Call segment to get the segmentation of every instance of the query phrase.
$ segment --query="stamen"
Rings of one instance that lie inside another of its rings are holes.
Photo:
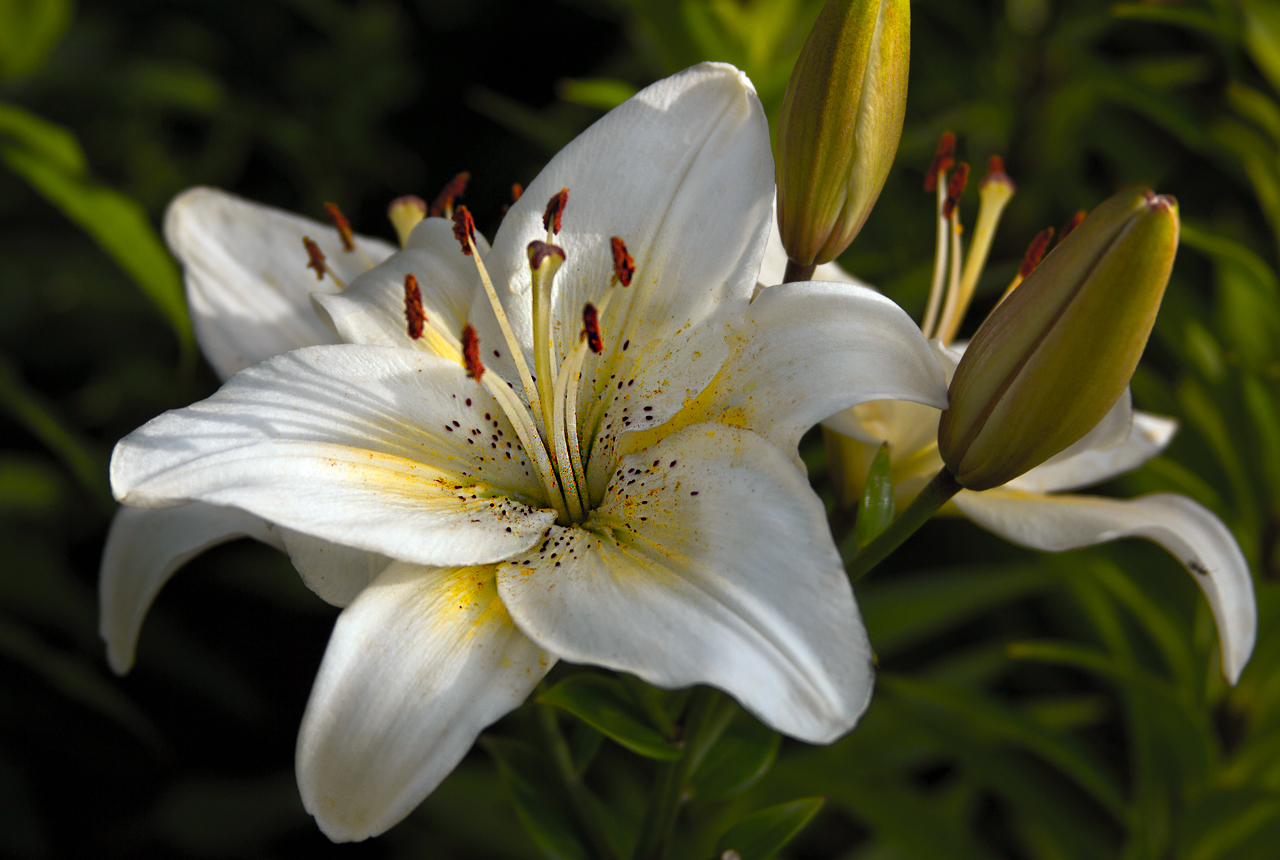
[[[961,196],[966,187],[969,171],[969,165],[965,162],[961,162],[948,180],[948,194],[943,211],[944,217],[950,218],[957,208]]]
[[[427,205],[421,198],[414,195],[405,195],[395,199],[388,206],[387,215],[396,231],[401,247],[405,246],[414,227],[427,216]]]
[[[556,236],[560,230],[563,212],[567,203],[568,189],[564,188],[551,198],[547,205],[543,218],[544,228],[550,236]]]
[[[349,222],[336,203],[330,202],[323,202],[323,208],[339,234],[344,251],[349,253],[355,250],[352,232]]]
[[[929,169],[925,176],[924,191],[933,192],[948,171],[954,164],[955,135],[948,130],[942,134]]]
[[[519,200],[523,193],[523,186],[518,183],[513,183],[511,187],[511,196],[513,204]]]
[[[1059,233],[1057,244],[1059,244],[1066,239],[1068,235],[1076,229],[1086,216],[1087,212],[1081,209],[1066,222]]]
[[[943,214],[948,220],[950,236],[948,279],[943,311],[936,334],[945,343],[949,343],[959,325],[958,321],[960,309],[961,285],[961,269],[963,256],[960,237],[963,231],[959,218],[959,200],[967,184],[969,165],[962,161],[948,180],[947,197],[942,210]]]
[[[455,199],[463,195],[470,178],[469,172],[464,171],[459,173],[443,187],[431,205],[429,211],[430,217],[453,217]]]
[[[608,307],[614,294],[609,294],[603,301],[599,310],[589,303],[584,306],[583,315],[585,329],[556,379],[554,396],[555,408],[553,423],[553,435],[558,461],[568,464],[568,469],[561,472],[566,497],[573,508],[569,484],[573,486],[583,510],[589,509],[588,489],[582,455],[577,412],[577,398],[583,364],[589,349],[597,351],[591,344],[593,330],[597,347],[602,345],[598,322],[599,318]],[[592,416],[593,423],[598,423],[598,417]]]
[[[404,286],[405,313],[409,335],[413,340],[421,339],[426,318],[422,303],[421,294],[415,274],[409,273],[405,275]]]
[[[534,334],[534,352],[536,379],[544,426],[549,428],[552,424],[553,396],[556,373],[556,357],[552,341],[552,290],[555,273],[566,257],[563,248],[535,239],[526,247],[532,274],[532,303]]]
[[[473,326],[465,325],[462,334],[462,350],[464,363],[469,377],[474,379],[478,382],[482,379],[485,369],[480,359],[478,338]]]
[[[952,340],[958,330],[971,302],[980,276],[985,266],[999,221],[1003,211],[1016,190],[1014,183],[1004,171],[1002,159],[993,155],[989,162],[989,171],[980,184],[980,207],[973,236],[960,280],[959,291],[953,306],[949,295],[947,311],[937,331],[945,342]]]
[[[309,258],[306,268],[311,268],[316,272],[317,280],[323,280],[325,274],[328,274],[339,288],[346,288],[343,283],[326,264],[326,257],[317,244],[305,235],[302,240]]]
[[[628,251],[625,242],[620,238],[615,236],[610,239],[614,268],[614,275],[611,283],[620,283],[625,287],[629,286],[635,273],[635,266],[634,261]]]
[[[998,301],[997,306],[1005,300],[1034,270],[1040,263],[1047,252],[1054,233],[1054,227],[1048,227],[1038,233],[1029,245],[1018,271]],[[1075,226],[1069,222],[1071,229]]]
[[[531,375],[520,344],[516,338],[501,302],[475,245],[475,231],[474,222],[471,215],[465,206],[459,205],[453,213],[455,237],[461,242],[463,252],[473,258],[494,314],[515,364],[523,385],[531,408],[538,413],[539,395]]]
[[[598,355],[603,351],[603,345],[599,325],[597,309],[594,305],[588,302],[583,309],[583,329],[579,339],[585,339],[591,352]]]

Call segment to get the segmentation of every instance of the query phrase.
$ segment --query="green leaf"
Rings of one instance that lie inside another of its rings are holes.
[[[724,732],[703,760],[691,778],[691,792],[694,799],[711,801],[724,800],[749,788],[757,782],[769,771],[775,760],[781,743],[781,736],[743,712]]]
[[[638,710],[631,696],[617,679],[585,672],[570,676],[537,697],[537,701],[560,708],[574,715],[616,742],[638,754],[650,758],[668,761],[678,759],[682,752],[681,748],[665,739]]]
[[[1242,116],[1254,123],[1267,132],[1275,144],[1280,145],[1280,108],[1275,101],[1264,93],[1233,81],[1228,83],[1226,93],[1229,104]],[[1185,232],[1183,236],[1185,242]]]
[[[1041,591],[1057,580],[1054,572],[1040,565],[983,565],[944,568],[889,580],[868,583],[858,589],[858,598],[872,642],[882,656],[942,632],[946,629],[993,607]]]
[[[717,857],[723,857],[726,852],[732,851],[742,860],[768,860],[789,843],[823,807],[825,799],[821,797],[812,797],[786,803],[764,809],[751,814],[728,829],[718,841],[715,850]]]
[[[884,441],[873,459],[864,483],[864,487],[857,513],[854,531],[856,543],[859,549],[864,548],[890,525],[895,515],[895,498],[888,443]]]
[[[1280,91],[1280,8],[1271,0],[1245,0],[1242,4],[1245,22],[1244,43],[1255,62],[1274,88]]]
[[[479,742],[497,763],[503,781],[511,795],[519,821],[548,860],[590,860],[590,855],[579,837],[567,811],[555,801],[562,793],[554,783],[542,778],[553,771],[553,764],[540,755],[535,747],[519,741],[485,736]]]
[[[132,198],[94,182],[87,174],[83,155],[70,132],[16,107],[0,104],[0,158],[49,202],[92,237],[134,281],[170,323],[186,352],[192,350],[194,342],[179,271],[152,225],[143,206]]]
[[[70,0],[0,0],[0,81],[19,77],[37,69],[61,38],[72,18],[72,5]]]
[[[625,101],[637,92],[636,86],[624,81],[606,78],[580,79],[563,78],[557,83],[556,90],[558,96],[563,100],[588,107],[604,110],[609,110]]]
[[[57,472],[52,468],[36,460],[6,455],[0,457],[0,514],[15,514],[38,515],[51,513],[56,506],[61,495],[61,482]]]

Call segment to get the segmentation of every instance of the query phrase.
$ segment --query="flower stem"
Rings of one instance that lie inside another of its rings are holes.
[[[943,467],[939,472],[888,527],[854,556],[848,566],[848,573],[851,580],[856,582],[896,549],[962,488],[947,468]]]
[[[715,720],[714,716],[723,697],[717,690],[700,686],[692,694],[682,726],[684,752],[678,760],[661,763],[655,782],[653,796],[632,855],[632,860],[661,860],[666,856],[675,822],[681,806],[687,798],[687,782],[697,764],[701,762],[710,746],[714,744],[727,725],[727,720]]]
[[[571,806],[592,846],[595,856],[603,860],[619,860],[615,852],[602,823],[597,816],[581,774],[574,765],[569,747],[559,726],[554,708],[548,705],[537,705],[536,709],[544,732],[548,739],[558,773],[567,790]]]
[[[788,283],[806,281],[810,280],[816,270],[816,265],[810,265],[806,266],[798,264],[788,258],[783,280],[783,283]]]

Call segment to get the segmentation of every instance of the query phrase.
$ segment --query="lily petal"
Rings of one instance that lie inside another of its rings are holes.
[[[327,541],[287,529],[280,528],[279,532],[291,561],[305,584],[321,598],[332,605],[344,608],[393,561],[386,556]]]
[[[100,634],[106,644],[108,663],[117,674],[124,674],[132,667],[141,623],[157,594],[172,575],[191,558],[217,545],[242,537],[249,537],[283,549],[279,534],[262,519],[236,509],[200,503],[194,503],[160,510],[123,507],[117,511],[108,533],[100,569]]]
[[[411,812],[459,762],[484,728],[522,703],[555,661],[516,629],[495,591],[492,568],[436,569],[394,563],[339,616],[316,679],[300,729],[296,768],[304,806],[333,841],[358,841],[384,832]]]
[[[768,288],[751,304],[741,336],[734,339],[734,352],[709,387],[666,425],[648,433],[628,434],[623,443],[627,452],[644,447],[674,429],[703,420],[751,429],[799,461],[797,450],[801,436],[815,424],[854,405],[871,401],[911,401],[942,409],[947,403],[944,374],[929,345],[908,315],[893,302],[871,289],[829,282],[799,282]]]
[[[953,498],[954,505],[977,524],[1013,542],[1038,550],[1063,551],[1127,537],[1141,537],[1154,541],[1170,552],[1190,571],[1211,605],[1221,641],[1223,673],[1231,683],[1236,683],[1252,651],[1256,635],[1256,603],[1249,569],[1236,540],[1223,523],[1208,509],[1186,497],[1174,494],[1153,494],[1130,500],[1075,495],[1047,496],[997,489],[979,493],[964,491]]]
[[[207,400],[157,417],[118,443],[111,462],[112,486],[120,501],[140,507],[162,507],[193,500],[241,508],[282,526],[340,544],[422,564],[474,564],[498,561],[535,543],[556,514],[533,508],[542,493],[510,424],[487,391],[466,377],[462,367],[435,356],[403,349],[340,344],[296,350],[240,373]]]
[[[337,289],[330,277],[320,283],[308,265],[302,236],[313,238],[325,254],[329,265],[346,284],[367,268],[358,253],[344,253],[335,227],[255,203],[213,188],[196,187],[175,198],[165,214],[164,233],[170,248],[183,265],[189,306],[197,338],[207,359],[223,379],[270,357],[298,347],[338,342],[335,334],[322,323],[311,308],[310,293]],[[379,240],[359,235],[357,244],[375,265],[388,257],[396,249]]]
[[[1046,493],[1072,490],[1107,480],[1137,468],[1160,453],[1170,443],[1179,423],[1174,419],[1136,411],[1131,414],[1128,429],[1121,441],[1108,447],[1093,438],[1096,431],[1110,432],[1107,418],[1095,430],[1058,455],[1005,485],[1010,489]],[[1129,400],[1127,393],[1116,406]]]
[[[867,705],[873,684],[871,653],[848,580],[825,523],[823,505],[787,456],[754,433],[721,425],[692,425],[620,463],[603,503],[580,528],[552,528],[540,547],[498,567],[498,590],[516,623],[530,638],[563,659],[626,671],[664,688],[703,683],[724,689],[774,729],[810,742],[826,743],[851,729]]]
[[[607,114],[555,156],[507,213],[486,262],[526,349],[531,341],[527,243],[546,236],[541,219],[548,199],[565,187],[570,192],[557,242],[567,253],[556,279],[554,338],[562,357],[578,342],[584,303],[600,304],[610,290],[616,294],[600,321],[606,353],[584,370],[584,390],[602,390],[611,376],[649,392],[659,387],[671,405],[666,419],[713,374],[720,357],[707,354],[697,368],[690,351],[669,348],[712,318],[739,318],[752,294],[772,216],[773,167],[767,120],[752,86],[744,74],[728,64],[702,63],[649,86]],[[631,286],[609,286],[615,275],[609,242],[615,235],[624,241],[636,264]],[[483,345],[499,342],[483,295],[478,295],[470,317]],[[494,365],[509,379],[515,378],[502,362]],[[666,403],[645,400],[659,411]],[[711,345],[722,357],[726,347]]]
[[[409,338],[405,316],[404,283],[406,274],[413,273],[418,281],[426,317],[458,338],[466,321],[477,280],[476,268],[472,260],[461,253],[451,222],[443,218],[426,218],[415,227],[404,249],[373,269],[362,274],[341,293],[312,295],[344,342],[404,347],[427,350],[427,340]],[[475,239],[482,254],[488,251],[488,243],[479,234]]]

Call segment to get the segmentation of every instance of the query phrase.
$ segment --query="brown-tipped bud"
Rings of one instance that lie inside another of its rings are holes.
[[[427,216],[427,205],[423,199],[414,195],[404,195],[393,200],[388,206],[387,215],[395,230],[399,241],[402,247],[406,244],[414,227]]]
[[[485,368],[480,358],[480,353],[478,337],[472,325],[466,325],[463,330],[461,340],[463,361],[469,377],[479,382],[485,372]]]
[[[955,137],[954,133],[948,131],[943,133],[940,139],[934,156],[924,180],[924,190],[928,192],[935,192],[941,174],[945,174],[955,163],[954,157]]]
[[[323,206],[328,216],[339,234],[344,252],[351,252],[355,250],[352,230],[348,221],[336,203],[326,201]]]
[[[635,270],[635,263],[627,248],[625,242],[617,236],[611,238],[611,251],[613,259],[614,273],[611,283],[620,283],[625,287],[629,286],[634,276]]]
[[[827,0],[797,60],[781,110],[776,166],[778,225],[788,257],[802,267],[831,261],[848,246],[862,227],[882,189],[897,150],[905,114],[910,38],[909,0]]]
[[[1085,218],[1087,214],[1085,210],[1080,210],[1065,223],[1059,234],[1058,244],[1061,244],[1080,224]]]
[[[423,306],[420,289],[415,274],[407,273],[404,280],[404,293],[405,313],[408,334],[413,339],[418,339],[422,337],[426,317]]]
[[[970,168],[967,162],[961,162],[949,178],[947,192],[947,198],[943,208],[943,217],[950,218],[958,205],[960,198],[966,188]]]
[[[429,211],[430,217],[450,217],[456,198],[462,196],[470,179],[469,172],[464,171],[459,173],[443,187],[431,205]]]
[[[603,345],[599,325],[597,308],[589,302],[583,307],[583,328],[581,337],[586,339],[588,346],[591,352],[598,355],[603,351]]]
[[[971,490],[983,490],[1002,484],[1030,470],[1083,437],[1110,410],[1126,388],[1146,344],[1172,268],[1178,242],[1179,222],[1176,200],[1147,191],[1129,191],[1114,196],[1094,210],[983,323],[965,353],[949,388],[950,408],[942,415],[938,439],[941,456],[958,483]]]
[[[306,268],[311,268],[316,272],[317,280],[322,280],[327,270],[326,263],[326,257],[316,243],[305,235],[302,240],[309,259]]]
[[[1054,228],[1048,227],[1041,231],[1033,238],[1026,251],[1018,272],[1018,277],[1023,280],[1032,273],[1039,265],[1047,252],[1054,233]]]
[[[460,243],[464,254],[471,255],[474,246],[475,226],[471,214],[465,206],[459,205],[454,211],[453,217],[454,225],[453,230],[455,237]]]
[[[553,235],[557,235],[561,228],[561,223],[564,210],[567,204],[568,188],[563,188],[548,201],[543,217],[544,229]]]

